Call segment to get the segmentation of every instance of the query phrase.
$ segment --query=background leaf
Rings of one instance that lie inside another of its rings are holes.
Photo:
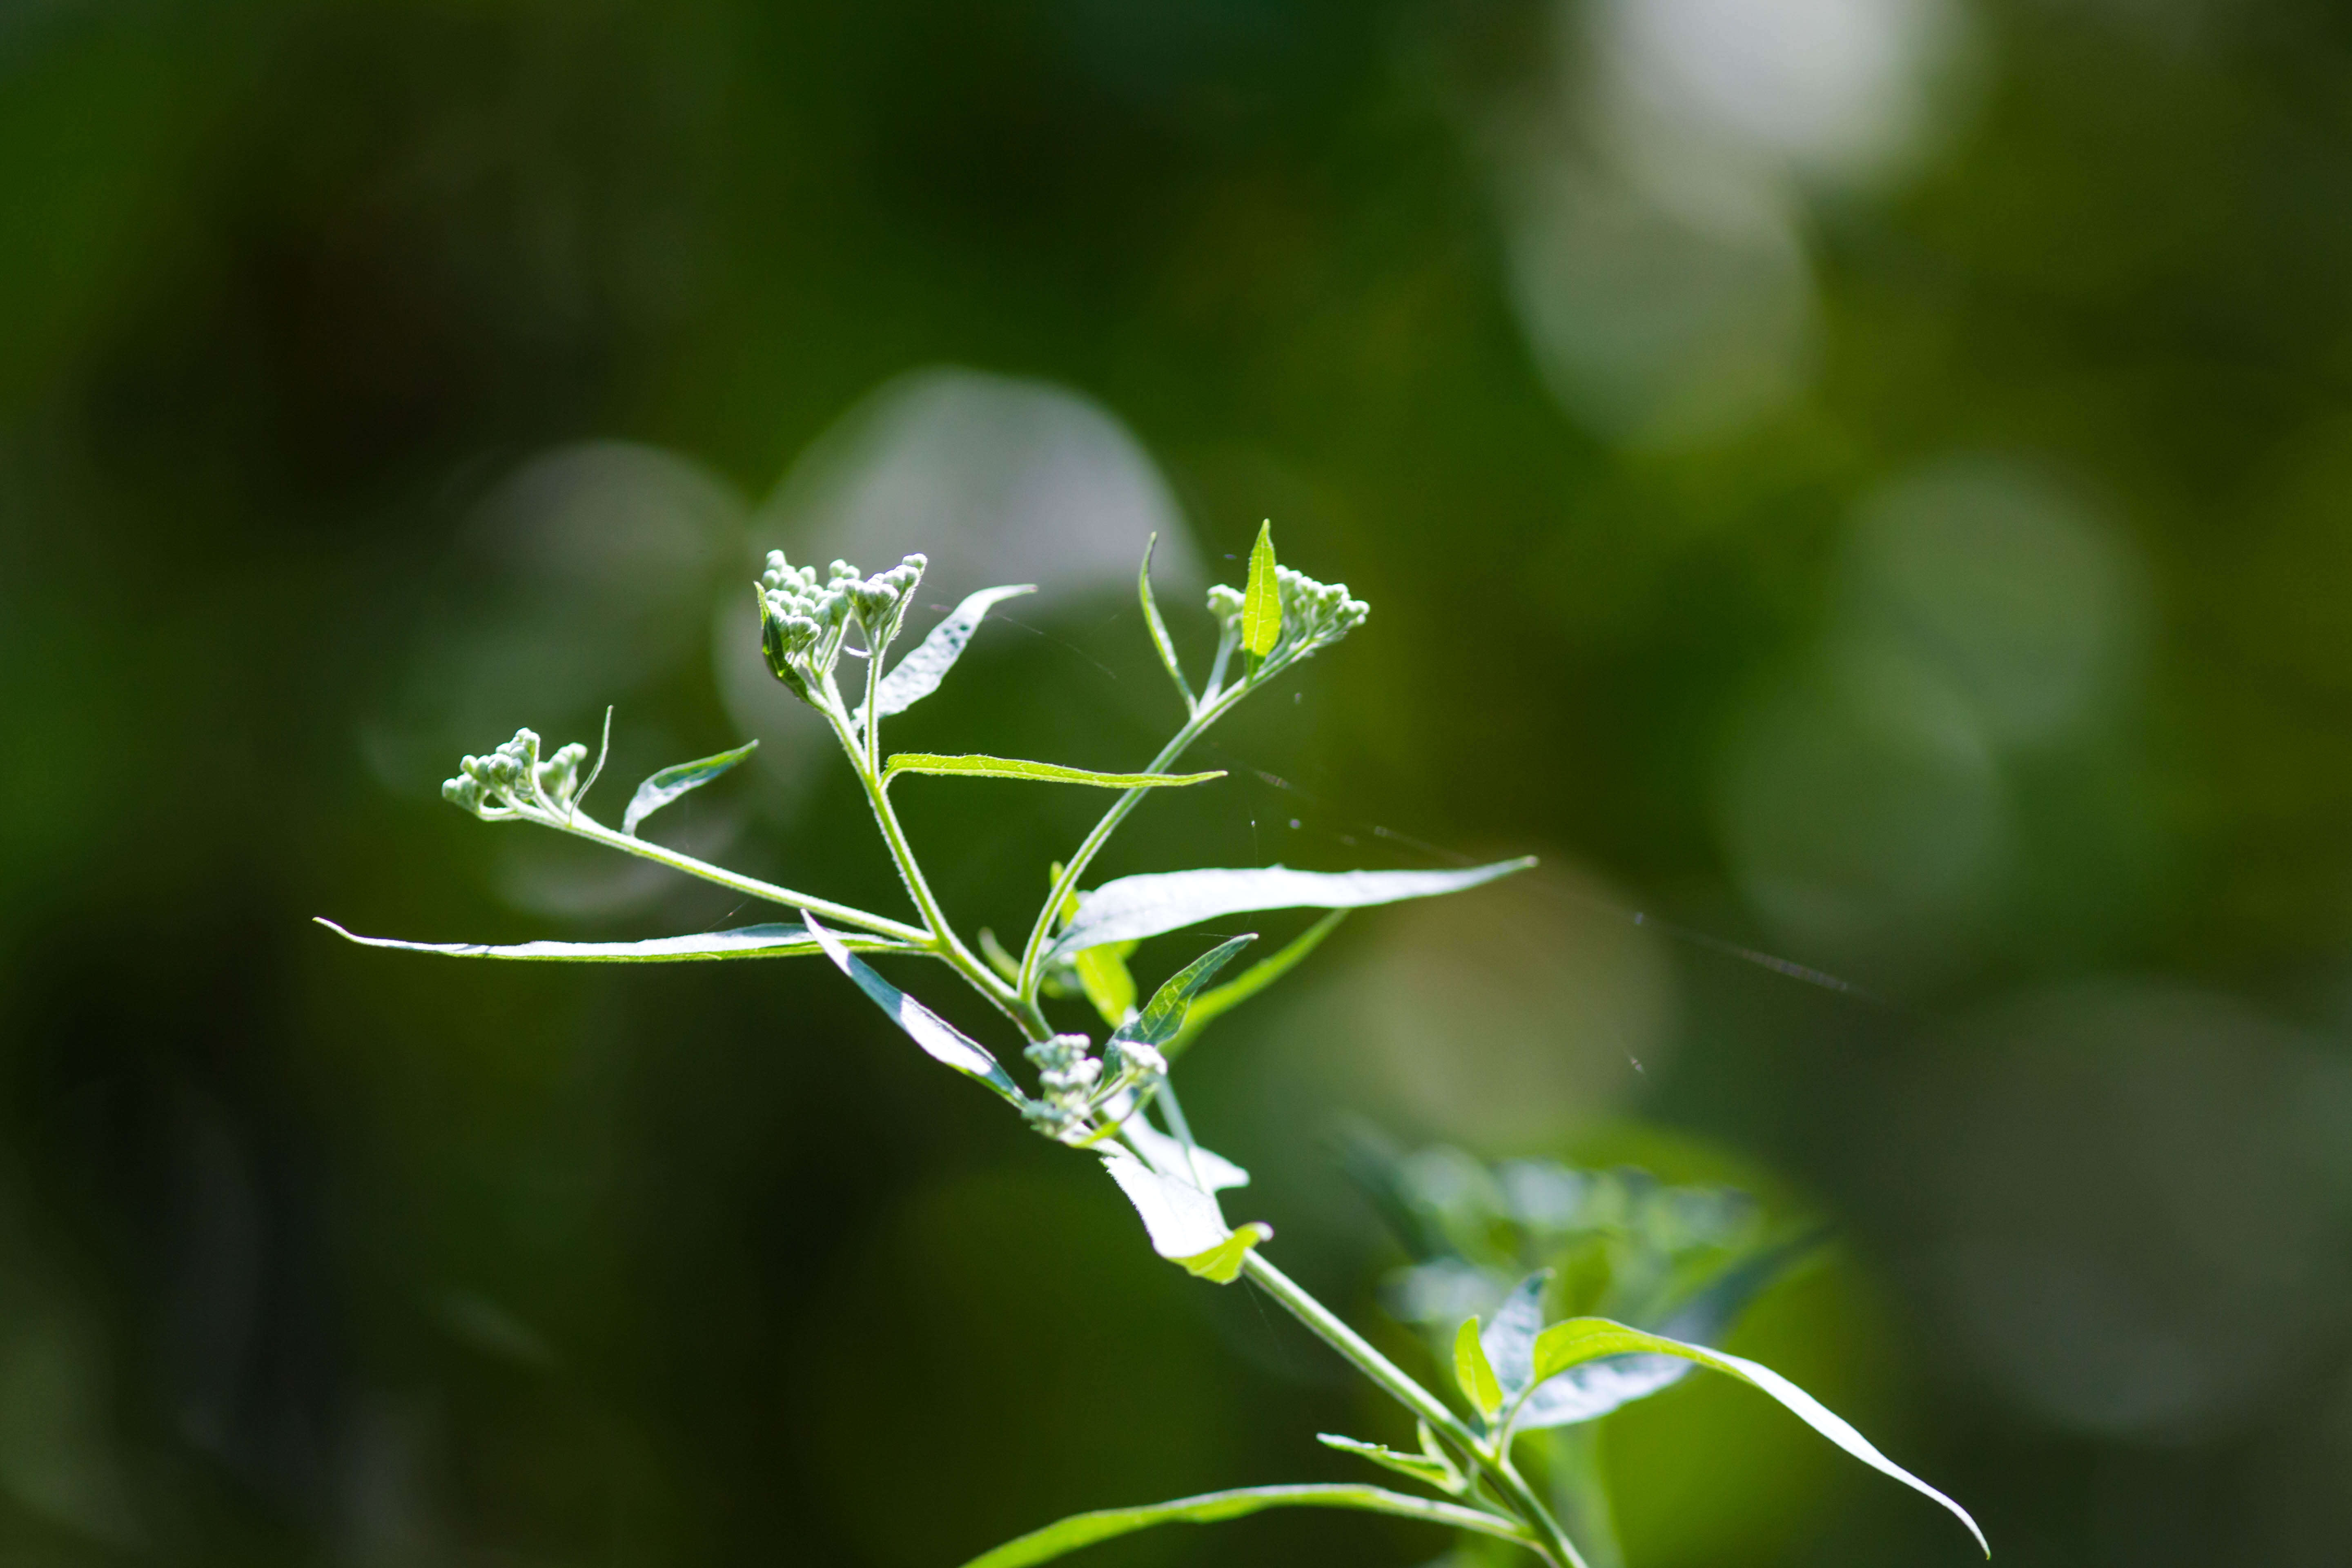
[[[1887,1458],[1853,1427],[1787,1378],[1759,1363],[1637,1330],[1603,1319],[1580,1317],[1546,1329],[1536,1342],[1535,1371],[1538,1382],[1578,1364],[1605,1356],[1642,1351],[1681,1358],[1723,1372],[1765,1392],[1852,1456],[1939,1503],[1961,1521],[1990,1557],[1990,1545],[1971,1516],[1958,1503]]]
[[[924,637],[883,679],[876,693],[877,710],[882,717],[900,712],[936,689],[963,651],[990,607],[1005,600],[1035,592],[1034,584],[992,587],[968,595]]]
[[[1300,1506],[1352,1509],[1403,1517],[1478,1532],[1528,1544],[1527,1536],[1511,1521],[1476,1509],[1392,1492],[1381,1488],[1342,1484],[1304,1484],[1239,1489],[1131,1508],[1109,1509],[1073,1516],[996,1548],[967,1563],[963,1568],[1024,1568],[1118,1536],[1169,1523],[1206,1523],[1238,1518],[1270,1508]]]
[[[662,769],[641,782],[625,811],[621,827],[624,833],[634,837],[640,822],[685,794],[722,774],[756,752],[760,742],[755,739],[733,750]]]
[[[320,916],[317,922],[356,944],[462,957],[527,961],[592,963],[656,963],[706,960],[806,956],[822,951],[818,940],[802,924],[767,923],[718,931],[631,942],[585,942],[538,941],[509,945],[421,942],[358,935]],[[884,937],[848,935],[840,939],[845,948],[871,952],[913,951],[904,944]]]
[[[1191,785],[1226,776],[1222,770],[1188,774],[1142,773],[1110,773],[1036,762],[977,754],[942,755],[925,753],[900,753],[888,759],[882,773],[885,782],[902,773],[954,776],[977,776],[1123,789]]]
[[[1507,1399],[1516,1399],[1533,1384],[1533,1346],[1543,1327],[1543,1299],[1554,1273],[1549,1268],[1530,1275],[1511,1290],[1482,1330],[1481,1344]]]
[[[1226,914],[1295,907],[1358,908],[1461,891],[1534,866],[1533,857],[1458,870],[1317,873],[1276,867],[1255,868],[1214,868],[1120,878],[1082,896],[1078,913],[1063,931],[1046,955],[1048,961],[1108,941],[1149,938]]]
[[[1136,944],[1132,942],[1115,942],[1087,949],[1072,956],[1072,964],[1082,991],[1106,1024],[1115,1028],[1124,1025],[1135,1005],[1138,987],[1124,961]]]
[[[1519,1430],[1543,1429],[1589,1421],[1674,1384],[1697,1370],[1695,1362],[1663,1354],[1645,1353],[1607,1357],[1582,1363],[1539,1384],[1513,1422]],[[1762,1250],[1727,1268],[1669,1313],[1654,1331],[1669,1338],[1710,1347],[1752,1301],[1822,1247],[1825,1233],[1817,1230]]]

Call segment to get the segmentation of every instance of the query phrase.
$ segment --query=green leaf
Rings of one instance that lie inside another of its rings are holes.
[[[1481,1331],[1481,1346],[1495,1372],[1506,1399],[1517,1399],[1532,1385],[1533,1346],[1543,1327],[1543,1298],[1554,1273],[1547,1268],[1529,1276],[1511,1291]]]
[[[1197,994],[1234,956],[1256,938],[1251,933],[1229,939],[1184,967],[1160,986],[1146,1007],[1131,1022],[1119,1028],[1113,1038],[1137,1041],[1157,1048],[1165,1046],[1181,1028]],[[1077,956],[1082,976],[1086,952]]]
[[[1026,1105],[1026,1097],[988,1050],[914,998],[902,992],[850,952],[845,943],[803,910],[803,921],[827,957],[930,1057],[957,1071],[978,1080],[1016,1106]]]
[[[1643,1354],[1604,1358],[1581,1363],[1542,1383],[1525,1402],[1512,1423],[1517,1430],[1538,1430],[1590,1421],[1666,1388],[1698,1370],[1695,1363],[1666,1355]],[[1667,1314],[1654,1331],[1675,1340],[1711,1345],[1757,1297],[1820,1249],[1826,1233],[1817,1229],[1752,1253],[1721,1271]]]
[[[967,596],[940,624],[883,679],[876,693],[877,711],[884,716],[898,713],[935,690],[963,651],[988,610],[1002,601],[1035,592],[1034,584],[990,588]]]
[[[1402,1494],[1370,1486],[1339,1484],[1300,1484],[1237,1489],[1136,1507],[1103,1510],[1072,1516],[992,1550],[966,1563],[963,1568],[1028,1568],[1091,1544],[1164,1524],[1217,1522],[1278,1507],[1322,1507],[1357,1510],[1417,1520],[1451,1528],[1472,1531],[1532,1547],[1535,1542],[1517,1522],[1483,1510]]]
[[[1123,789],[1191,785],[1226,776],[1222,770],[1189,774],[1139,773],[1109,773],[1029,761],[975,754],[946,755],[910,752],[893,755],[885,765],[881,778],[885,784],[900,773],[951,776],[977,776]]]
[[[1165,668],[1189,710],[1196,707],[1197,703],[1157,607],[1150,583],[1150,564],[1157,536],[1155,531],[1149,537],[1139,575],[1139,595],[1149,635]]]
[[[1349,1453],[1452,1495],[1459,1495],[1465,1488],[1465,1482],[1451,1461],[1423,1454],[1407,1454],[1382,1446],[1333,1434],[1317,1434],[1318,1441],[1339,1451]]]
[[[786,923],[761,924],[726,931],[633,942],[578,942],[542,941],[509,945],[417,942],[358,935],[322,917],[316,922],[353,942],[367,946],[473,958],[583,963],[651,963],[813,955],[821,951],[820,942],[802,925]],[[905,944],[887,938],[856,934],[843,937],[844,947],[867,952],[913,951]]]
[[[1264,522],[1249,559],[1241,624],[1242,648],[1255,659],[1261,659],[1273,651],[1281,635],[1283,615],[1276,554],[1271,537],[1270,519]]]
[[[1853,1457],[1941,1504],[1962,1521],[1990,1557],[1989,1543],[1972,1518],[1957,1502],[1885,1458],[1854,1428],[1788,1379],[1760,1363],[1597,1318],[1577,1318],[1547,1328],[1536,1342],[1534,1369],[1538,1382],[1601,1357],[1646,1352],[1677,1357],[1725,1373],[1765,1392]]]
[[[1273,1227],[1259,1221],[1244,1225],[1217,1246],[1192,1256],[1176,1259],[1191,1275],[1219,1284],[1229,1284],[1239,1277],[1249,1250],[1273,1237]]]
[[[1454,1370],[1459,1387],[1482,1417],[1491,1421],[1503,1408],[1503,1392],[1482,1346],[1478,1319],[1466,1319],[1458,1329],[1454,1344]]]
[[[1218,868],[1121,877],[1083,896],[1077,915],[1065,927],[1045,956],[1047,962],[1105,942],[1151,937],[1227,914],[1296,907],[1336,909],[1364,907],[1464,890],[1534,866],[1533,857],[1459,870],[1316,873],[1282,868]]]
[[[736,749],[660,770],[645,780],[636,790],[625,813],[621,830],[633,837],[644,819],[690,791],[723,774],[755,752],[759,743],[755,739]]]
[[[1163,1055],[1172,1062],[1213,1020],[1276,982],[1312,952],[1348,917],[1348,910],[1334,910],[1276,952],[1258,962],[1232,981],[1203,993],[1194,1000],[1177,1035],[1163,1048]]]
[[[1072,963],[1081,989],[1107,1024],[1116,1028],[1124,1024],[1136,1005],[1137,985],[1124,961],[1136,946],[1134,942],[1114,942],[1090,948],[1074,955]]]

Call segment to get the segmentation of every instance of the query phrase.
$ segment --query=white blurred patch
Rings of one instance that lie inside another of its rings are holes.
[[[2209,1440],[2266,1406],[2339,1354],[2352,1287],[2338,1142],[2352,1125],[2352,1079],[2326,1047],[2263,1018],[2235,1000],[2162,983],[2108,980],[2030,995],[1978,1016],[1908,1071],[1887,1126],[1887,1176],[1923,1196],[1930,1238],[1924,1276],[1952,1331],[2007,1399],[2059,1427],[2168,1442]]]
[[[1723,156],[1780,163],[1798,173],[1851,178],[1885,173],[1919,149],[1931,125],[1931,89],[1963,39],[1965,17],[1953,0],[1604,0],[1591,9],[1595,55],[1616,119],[1658,123],[1630,128],[1717,143]]]
[[[1786,405],[1810,384],[1817,350],[1814,287],[1803,237],[1807,192],[1817,185],[1884,184],[1909,171],[1952,121],[1972,35],[1959,0],[1599,0],[1560,10],[1561,58],[1546,103],[1485,127],[1498,164],[1515,302],[1547,384],[1572,416],[1620,445],[1679,447],[1727,435]]]
[[[1509,247],[1512,296],[1547,384],[1560,404],[1585,425],[1623,442],[1648,447],[1685,445],[1735,428],[1782,404],[1802,388],[1811,370],[1815,314],[1810,270],[1786,215],[1767,206],[1740,226],[1703,226],[1621,179],[1563,158],[1530,171],[1514,195]]]
[[[2068,491],[2026,464],[1975,457],[1935,465],[1885,488],[1863,504],[1846,544],[1834,616],[1814,658],[1772,682],[1730,731],[1718,779],[1717,819],[1741,889],[1783,940],[1843,964],[1869,963],[1883,979],[1934,973],[1965,958],[1969,936],[1994,915],[2015,867],[2005,763],[2016,752],[2063,742],[2105,721],[2129,695],[2146,639],[2147,576],[2126,539]]]
[[[1939,464],[1880,491],[1865,504],[1846,552],[1847,659],[1906,659],[1924,666],[1967,703],[1992,740],[2011,746],[2052,739],[2095,712],[2135,671],[2146,629],[2148,591],[2146,572],[2126,541],[2076,497],[2030,467],[1979,457]]]
[[[1622,1106],[1671,1049],[1671,973],[1652,932],[1625,920],[1605,888],[1585,874],[1548,862],[1543,868],[1464,894],[1366,912],[1369,942],[1348,949],[1354,962],[1329,983],[1312,1027],[1329,1031],[1328,1047],[1371,1071],[1373,1090],[1423,1129],[1472,1142],[1510,1143],[1544,1138],[1602,1117]]]
[[[1198,585],[1202,569],[1174,495],[1147,452],[1113,416],[1076,392],[1050,384],[941,366],[905,374],[876,391],[809,447],[755,519],[751,536],[759,552],[781,547],[796,565],[845,559],[871,573],[919,551],[931,561],[903,646],[911,647],[937,617],[968,592],[1001,584],[1036,583],[1039,595],[1001,607],[990,619],[1032,619],[1077,599],[1114,592],[1129,595],[1148,538],[1159,534],[1154,579],[1165,596]],[[763,738],[759,762],[782,778],[796,779],[832,745],[823,722],[776,682],[760,653],[757,616],[747,575],[744,586],[724,590],[711,632],[722,696],[745,735]]]

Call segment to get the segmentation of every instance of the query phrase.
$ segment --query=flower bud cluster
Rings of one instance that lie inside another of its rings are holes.
[[[814,702],[835,669],[851,623],[860,627],[868,657],[878,657],[901,629],[928,560],[920,553],[908,555],[898,565],[868,579],[849,563],[835,560],[822,584],[814,567],[792,567],[782,551],[771,551],[758,586],[763,652],[772,673],[803,700]]]
[[[444,782],[443,797],[487,820],[498,820],[534,812],[554,815],[571,811],[578,790],[581,765],[588,756],[585,746],[576,742],[564,745],[543,762],[539,756],[540,736],[524,728],[488,756],[464,756],[458,774]]]
[[[1105,1064],[1088,1054],[1089,1037],[1083,1034],[1060,1034],[1027,1047],[1024,1054],[1040,1070],[1041,1095],[1024,1106],[1024,1116],[1048,1137],[1061,1139],[1081,1127],[1095,1107],[1097,1088]]]
[[[1370,605],[1350,596],[1345,584],[1325,584],[1290,568],[1277,566],[1276,574],[1282,612],[1281,631],[1275,647],[1259,664],[1260,674],[1269,673],[1338,642],[1367,619]],[[1225,634],[1237,637],[1245,601],[1242,591],[1221,584],[1208,590],[1208,608]]]

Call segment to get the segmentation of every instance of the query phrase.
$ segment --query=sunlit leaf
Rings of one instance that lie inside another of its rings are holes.
[[[818,940],[804,926],[789,923],[767,923],[719,931],[630,942],[586,942],[540,941],[509,945],[419,942],[358,935],[322,917],[316,922],[361,945],[472,958],[579,963],[654,963],[813,955],[822,950]],[[911,951],[905,944],[887,938],[856,934],[842,937],[845,947],[864,952]]]
[[[1111,773],[1024,760],[975,754],[950,755],[899,753],[889,758],[881,773],[885,784],[899,773],[985,777],[1122,789],[1180,786],[1203,783],[1226,776],[1222,770],[1187,774],[1141,773]]]
[[[829,959],[927,1053],[940,1063],[980,1081],[1017,1106],[1026,1103],[1026,1097],[990,1052],[917,1000],[897,988],[850,952],[844,941],[804,913],[804,922]]]
[[[1528,1277],[1508,1294],[1481,1331],[1481,1345],[1507,1399],[1516,1399],[1533,1384],[1533,1347],[1543,1327],[1543,1299],[1553,1275],[1548,1268]]]
[[[1190,1180],[1162,1172],[1124,1150],[1113,1148],[1103,1151],[1103,1163],[1140,1216],[1155,1252],[1163,1258],[1181,1262],[1213,1251],[1224,1244],[1230,1235],[1214,1196]]]
[[[1356,908],[1461,891],[1534,866],[1532,857],[1458,870],[1317,873],[1282,868],[1216,868],[1118,878],[1083,896],[1077,915],[1061,932],[1045,956],[1048,961],[1109,941],[1149,938],[1226,914],[1287,908]]]
[[[1210,950],[1164,982],[1140,1013],[1115,1035],[1114,1038],[1137,1041],[1158,1048],[1167,1044],[1181,1029],[1196,997],[1222,968],[1255,938],[1251,934],[1234,937]],[[1089,949],[1077,955],[1082,973],[1087,953],[1104,950]]]
[[[1630,1352],[1647,1352],[1681,1358],[1724,1373],[1763,1391],[1854,1458],[1938,1502],[1961,1521],[1990,1556],[1989,1543],[1972,1518],[1955,1501],[1885,1458],[1854,1428],[1784,1376],[1755,1362],[1594,1317],[1568,1320],[1544,1331],[1535,1343],[1535,1373],[1538,1383],[1586,1362]]]
[[[1261,1222],[1245,1223],[1218,1245],[1195,1255],[1176,1260],[1192,1275],[1219,1284],[1229,1284],[1239,1277],[1249,1250],[1273,1237],[1273,1227]]]
[[[1348,917],[1347,909],[1332,910],[1282,949],[1257,963],[1229,982],[1200,994],[1192,1005],[1177,1035],[1163,1048],[1163,1054],[1172,1062],[1213,1019],[1272,984],[1311,952]]]
[[[1149,537],[1139,575],[1139,595],[1149,635],[1166,669],[1189,710],[1197,704],[1157,607],[1150,582],[1150,564],[1157,536],[1155,531]]]
[[[1281,635],[1283,612],[1277,575],[1277,565],[1269,520],[1263,524],[1249,558],[1241,623],[1242,647],[1255,658],[1263,658],[1274,649]]]
[[[988,610],[1003,600],[1035,592],[1034,584],[992,587],[967,596],[925,637],[882,680],[876,693],[877,711],[884,716],[898,713],[935,690],[963,651]]]
[[[1156,1171],[1189,1182],[1213,1193],[1247,1185],[1250,1179],[1248,1172],[1210,1150],[1160,1131],[1139,1114],[1128,1120],[1121,1133]]]
[[[1454,1368],[1458,1387],[1482,1416],[1491,1420],[1503,1407],[1503,1392],[1482,1346],[1478,1320],[1466,1318],[1458,1330],[1454,1343]]]
[[[723,774],[755,752],[759,743],[755,739],[736,749],[660,770],[642,782],[633,796],[623,817],[622,832],[635,837],[638,825],[648,816],[690,791]]]
[[[1458,1495],[1465,1488],[1464,1480],[1453,1464],[1425,1454],[1410,1454],[1336,1434],[1317,1434],[1318,1441],[1337,1450],[1351,1454],[1447,1493]]]
[[[1138,987],[1124,960],[1136,945],[1132,942],[1114,942],[1090,948],[1073,955],[1072,963],[1081,989],[1105,1022],[1115,1028],[1125,1023],[1135,1005]]]
[[[967,1563],[963,1568],[1019,1568],[1053,1560],[1079,1548],[1146,1529],[1171,1523],[1207,1523],[1239,1518],[1268,1509],[1285,1507],[1328,1507],[1382,1513],[1481,1533],[1531,1546],[1533,1542],[1517,1522],[1481,1510],[1361,1485],[1303,1484],[1238,1489],[1137,1507],[1104,1510],[1073,1516],[998,1547]]]

